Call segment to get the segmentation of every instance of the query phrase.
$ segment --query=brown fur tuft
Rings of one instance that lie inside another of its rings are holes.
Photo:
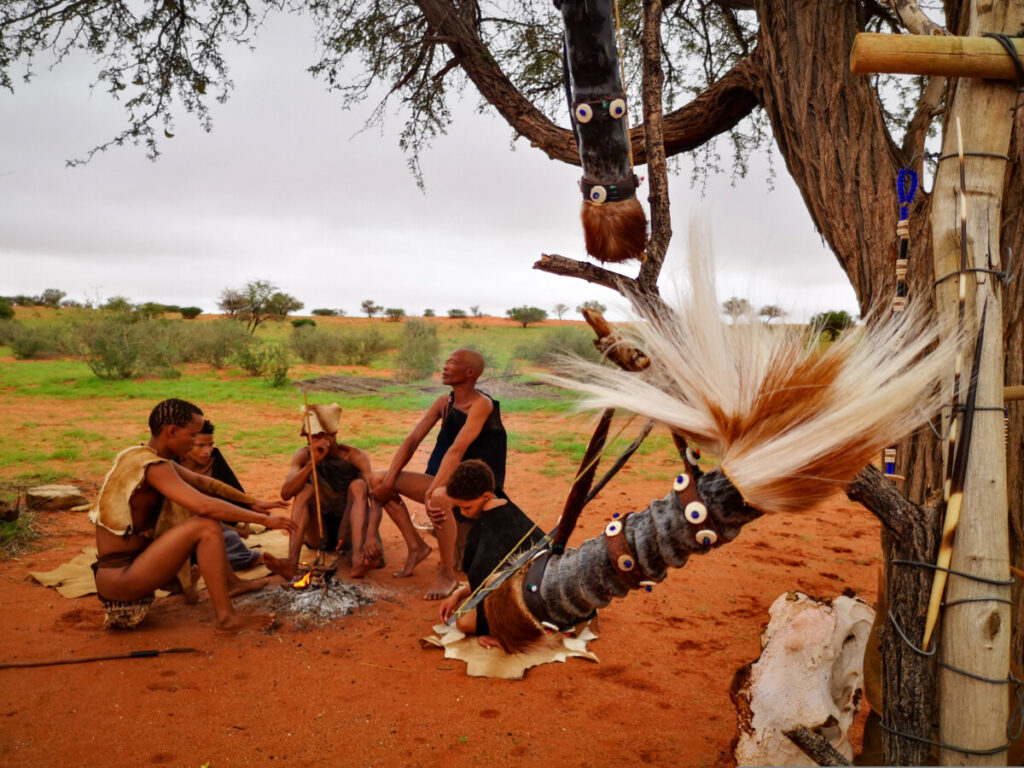
[[[491,634],[508,654],[513,654],[526,652],[546,636],[544,630],[526,607],[522,589],[528,563],[484,599],[484,608]]]
[[[647,243],[647,222],[645,213],[639,201],[635,197],[624,201],[610,202],[599,205],[584,201],[581,212],[586,248],[588,253],[602,262],[620,262],[642,258]]]

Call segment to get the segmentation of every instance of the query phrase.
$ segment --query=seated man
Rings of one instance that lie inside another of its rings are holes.
[[[107,626],[132,628],[145,618],[155,590],[170,582],[195,550],[216,616],[217,628],[228,631],[270,628],[275,616],[237,613],[232,606],[229,591],[229,569],[220,521],[259,523],[273,529],[291,530],[296,526],[289,520],[262,513],[275,504],[253,499],[216,480],[191,472],[173,462],[189,454],[204,420],[200,408],[183,400],[169,399],[158,404],[148,417],[151,437],[148,443],[121,451],[107,475],[88,519],[96,525],[98,560],[93,564],[97,593],[107,612]],[[155,540],[152,533],[165,502],[174,502],[194,514]],[[215,496],[250,502],[253,510],[245,509]],[[272,559],[266,564],[279,573],[284,562]]]
[[[341,549],[343,544],[351,543],[352,561],[351,577],[359,578],[378,565],[382,556],[378,531],[381,514],[379,508],[370,511],[368,501],[368,483],[371,471],[370,458],[362,450],[336,441],[342,409],[335,403],[330,405],[310,405],[305,412],[301,434],[309,436],[310,446],[301,447],[293,456],[289,471],[281,490],[281,495],[285,500],[292,499],[291,519],[296,525],[289,544],[289,579],[296,576],[303,542],[312,549]],[[322,532],[319,527],[310,445],[314,453]]]
[[[476,383],[484,369],[484,358],[474,350],[458,349],[449,356],[442,371],[442,382],[452,388],[452,392],[435,400],[397,451],[387,471],[375,473],[373,489],[375,505],[382,504],[403,535],[408,551],[406,566],[395,574],[396,578],[410,576],[418,563],[430,553],[430,548],[419,535],[402,500],[402,496],[425,504],[437,538],[440,562],[437,578],[424,597],[429,600],[444,599],[458,586],[455,577],[457,542],[468,526],[448,509],[437,507],[431,500],[436,489],[445,485],[450,475],[463,459],[478,459],[484,461],[494,473],[496,494],[502,495],[505,471],[507,440],[498,402],[476,388]],[[410,472],[404,469],[420,444],[439,420],[441,427],[425,473]]]
[[[444,491],[446,499],[440,500],[441,488],[435,495],[438,503],[460,508],[461,515],[473,522],[468,533],[463,561],[469,584],[457,590],[443,602],[440,612],[441,622],[447,622],[465,600],[482,585],[511,553],[526,550],[542,538],[543,534],[536,526],[516,505],[506,498],[497,497],[494,492],[494,477],[489,467],[480,460],[468,460],[461,463],[452,474]],[[465,634],[476,634],[480,645],[486,648],[501,647],[490,635],[482,602],[476,608],[461,615],[456,621],[456,627]]]
[[[244,489],[219,450],[214,444],[214,424],[205,418],[202,428],[195,438],[194,447],[179,463],[186,468],[198,474],[213,478],[234,488],[244,494]],[[249,535],[248,523],[241,527],[241,534],[235,527],[222,523],[228,560],[233,570],[238,571],[255,567],[263,562],[263,553],[248,548],[242,540]]]

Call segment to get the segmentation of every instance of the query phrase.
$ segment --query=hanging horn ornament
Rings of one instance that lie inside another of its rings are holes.
[[[683,566],[690,555],[732,541],[742,525],[761,514],[799,512],[810,509],[846,485],[887,446],[920,426],[940,403],[937,386],[955,353],[955,341],[939,336],[915,307],[847,334],[821,352],[795,329],[768,328],[760,323],[725,325],[720,314],[710,262],[699,248],[691,248],[690,292],[686,300],[667,313],[662,305],[638,306],[642,321],[622,328],[623,342],[644,352],[649,367],[639,374],[581,360],[567,367],[570,374],[548,380],[583,394],[584,408],[621,408],[658,422],[695,447],[719,458],[719,467],[701,477],[695,469],[696,451],[683,449],[686,470],[673,483],[673,493],[641,512],[614,519],[600,536],[558,556],[545,552],[517,571],[483,601],[491,633],[507,650],[523,650],[552,628],[561,630],[632,589],[647,589],[665,577],[666,568]]]
[[[617,50],[614,0],[563,0],[555,6],[560,8],[563,19],[568,94],[583,173],[580,185],[584,200],[581,213],[587,252],[602,262],[619,262],[642,258],[647,242],[647,223],[645,213],[635,194],[639,181],[633,171],[629,135],[627,109]]]

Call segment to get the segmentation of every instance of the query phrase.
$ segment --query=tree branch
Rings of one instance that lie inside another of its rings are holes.
[[[576,143],[571,130],[556,125],[517,90],[502,70],[474,27],[466,22],[446,0],[416,0],[417,5],[435,32],[433,39],[445,42],[466,74],[480,93],[515,131],[552,159],[578,166],[580,162]],[[753,88],[757,73],[756,50],[688,104],[664,116],[663,123],[665,154],[671,156],[696,148],[731,128],[752,112],[758,104]],[[635,165],[648,163],[644,139],[647,125],[638,125],[629,132]]]
[[[625,296],[636,292],[638,288],[637,280],[621,274],[602,268],[590,263],[575,260],[556,254],[542,254],[540,259],[534,263],[533,268],[553,274],[578,278],[616,291]]]
[[[648,164],[651,234],[637,281],[643,295],[658,296],[657,281],[672,234],[665,150],[662,131],[662,94],[664,75],[661,64],[661,0],[643,0],[642,64],[643,68],[642,93],[644,120],[644,140]]]
[[[911,33],[921,35],[943,35],[948,34],[945,29],[936,24],[925,15],[915,0],[887,0],[887,4],[895,11]]]
[[[908,163],[923,152],[928,129],[935,115],[935,111],[942,99],[946,84],[946,78],[938,77],[931,77],[908,124],[906,133],[902,143],[902,151]],[[922,158],[919,164],[924,164]],[[920,171],[920,166],[915,169]]]

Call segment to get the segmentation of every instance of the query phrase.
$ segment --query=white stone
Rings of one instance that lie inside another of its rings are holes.
[[[804,766],[814,764],[784,733],[801,726],[822,733],[838,751],[850,759],[853,754],[847,733],[859,709],[862,696],[864,651],[875,611],[862,600],[843,596],[827,601],[820,601],[798,592],[791,592],[778,597],[769,610],[770,621],[762,636],[762,652],[734,693],[739,712],[739,737],[734,755],[738,765],[781,766]]]

